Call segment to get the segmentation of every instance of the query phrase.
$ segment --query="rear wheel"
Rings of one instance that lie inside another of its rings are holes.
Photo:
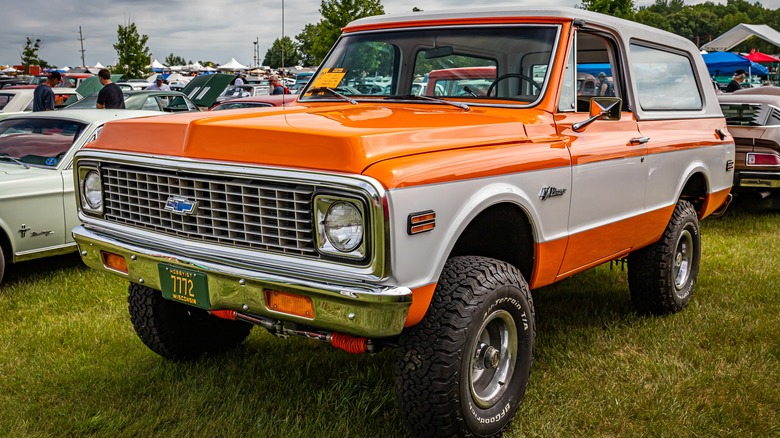
[[[214,353],[231,349],[239,345],[249,334],[252,326],[245,322],[220,319],[201,309],[174,302],[163,298],[159,291],[132,282],[128,289],[129,294],[128,299],[131,320],[137,334],[146,346],[156,353],[166,358],[176,360],[191,360],[207,353]]]
[[[534,308],[528,287],[522,275],[515,267],[496,260],[482,257],[457,257],[448,261],[437,286],[429,309],[422,322],[402,333],[397,351],[396,372],[396,387],[401,412],[414,436],[479,436],[499,436],[514,416],[523,398],[529,377],[535,340]]]
[[[654,244],[631,253],[628,258],[628,279],[633,304],[640,313],[665,314],[677,312],[687,305],[693,293],[699,269],[701,245],[699,224],[697,214],[692,204],[682,199],[676,206],[671,219],[661,239]]]

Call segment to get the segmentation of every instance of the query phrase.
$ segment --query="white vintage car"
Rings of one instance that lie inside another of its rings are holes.
[[[70,231],[78,222],[73,184],[72,167],[73,154],[84,145],[97,137],[104,124],[111,120],[160,115],[161,112],[124,110],[64,110],[14,115],[0,121],[0,283],[3,277],[6,262],[17,262],[74,251],[76,247]]]
[[[0,120],[12,115],[32,111],[34,88],[7,88],[0,90]],[[74,88],[56,87],[53,89],[55,96],[55,106],[57,109],[62,108],[67,104],[72,103],[83,98]]]

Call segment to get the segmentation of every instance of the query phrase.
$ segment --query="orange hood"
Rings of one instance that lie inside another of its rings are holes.
[[[552,124],[551,116],[543,111],[471,107],[471,111],[443,105],[414,105],[361,103],[357,105],[348,104],[299,106],[295,107],[180,114],[168,116],[113,121],[107,124],[96,142],[90,144],[88,148],[243,163],[357,173],[375,163],[391,158],[466,147],[508,144],[527,141],[524,124]]]

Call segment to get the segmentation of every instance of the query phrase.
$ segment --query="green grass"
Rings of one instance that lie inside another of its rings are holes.
[[[239,350],[189,363],[168,362],[148,350],[134,334],[127,312],[125,284],[117,278],[88,269],[73,255],[13,265],[0,289],[0,436],[134,436],[405,437],[404,421],[396,413],[392,349],[375,355],[354,356],[309,339],[276,339],[257,327]],[[700,278],[691,304],[681,313],[664,317],[642,317],[633,313],[627,291],[626,272],[607,264],[534,293],[538,333],[534,367],[524,403],[506,436],[735,436],[780,436],[780,214],[736,204],[723,218],[705,220],[702,225],[703,246]]]

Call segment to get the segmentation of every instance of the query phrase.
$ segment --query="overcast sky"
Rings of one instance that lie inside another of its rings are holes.
[[[3,2],[0,32],[0,65],[18,65],[27,37],[38,38],[43,42],[38,56],[49,63],[60,67],[81,65],[79,26],[83,35],[84,58],[87,65],[92,66],[99,62],[104,65],[113,65],[117,58],[113,45],[116,41],[118,26],[132,22],[136,24],[139,34],[148,35],[148,44],[153,56],[161,62],[171,53],[193,61],[212,61],[222,65],[233,58],[248,66],[254,65],[254,42],[259,38],[260,62],[274,40],[282,35],[282,1],[284,1],[284,35],[294,38],[308,23],[317,23],[321,18],[319,12],[320,0],[234,0],[230,2],[195,0],[108,0],[100,2],[81,0],[50,1],[32,0],[9,0]],[[428,11],[454,8],[460,6],[485,6],[484,0],[382,0],[385,12],[391,14],[408,13],[415,7]],[[580,4],[580,0],[547,0],[534,2],[490,2],[491,6],[512,4],[572,6]],[[761,0],[763,7],[774,9],[780,7],[780,0]],[[652,4],[652,0],[635,2],[639,4]],[[685,0],[691,5],[701,0]]]

